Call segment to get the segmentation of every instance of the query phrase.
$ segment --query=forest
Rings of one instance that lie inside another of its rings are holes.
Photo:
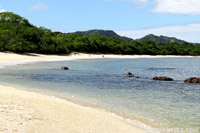
[[[200,45],[196,44],[188,43],[186,42],[182,44],[175,43],[161,43],[157,44],[156,42],[150,41],[145,41],[140,42],[134,41],[126,41],[119,38],[109,38],[96,34],[90,36],[86,35],[81,35],[74,33],[69,33],[69,34],[58,32],[53,32],[49,29],[42,27],[37,27],[32,24],[26,19],[18,15],[11,12],[4,12],[0,14],[0,50],[1,52],[5,51],[9,51],[17,53],[28,53],[51,54],[59,54],[57,55],[65,54],[69,54],[72,52],[96,53],[109,54],[117,54],[136,55],[134,54],[141,55],[189,55],[196,56],[200,55]]]

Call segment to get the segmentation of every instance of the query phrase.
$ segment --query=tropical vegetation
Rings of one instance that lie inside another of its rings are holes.
[[[37,27],[33,25],[26,19],[18,15],[11,12],[4,12],[0,14],[0,51],[9,51],[17,53],[29,53],[52,54],[68,54],[74,51],[79,52],[91,53],[114,54],[127,54],[131,55],[135,54],[142,55],[144,54],[153,55],[200,55],[200,45],[185,42],[183,43],[170,42],[164,43],[158,43],[154,41],[145,40],[139,41],[130,40],[126,40],[119,36],[109,37],[103,36],[99,34],[85,35],[74,33],[67,33],[69,34],[58,32],[53,32],[47,28],[41,27]]]

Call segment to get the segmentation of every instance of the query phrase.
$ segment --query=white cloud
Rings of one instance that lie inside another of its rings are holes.
[[[5,12],[7,11],[4,9],[0,9],[0,13]]]
[[[178,26],[169,26],[157,28],[150,29],[136,30],[131,30],[119,31],[115,31],[120,35],[130,37],[130,38],[137,39],[149,34],[162,35],[171,37],[175,37],[179,39],[181,39],[187,41],[196,43],[196,42],[200,43],[200,23],[198,24],[193,24]]]
[[[47,9],[48,7],[43,4],[44,3],[39,2],[37,3],[28,9],[31,11],[40,10]]]
[[[158,13],[164,13],[181,14],[196,15],[200,15],[200,8],[199,10],[200,4],[200,0],[106,0],[109,1],[113,1],[130,2],[136,4],[148,4],[153,3],[155,5],[152,9],[153,12]]]
[[[182,14],[196,15],[200,14],[200,0],[155,0],[156,5],[154,9],[153,8],[153,12],[163,13],[167,13]]]
[[[5,9],[1,9],[2,7],[0,4],[0,13],[5,12],[7,11]]]

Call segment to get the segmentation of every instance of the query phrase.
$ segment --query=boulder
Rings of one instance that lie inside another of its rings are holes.
[[[64,66],[59,69],[63,70],[69,70],[69,68],[65,66]]]
[[[184,80],[185,83],[200,83],[200,77],[191,77],[189,78]]]
[[[153,81],[154,80],[167,81],[173,81],[173,79],[168,77],[164,77],[166,76],[162,77],[153,77]]]
[[[123,74],[128,75],[134,75],[130,72],[126,72]]]
[[[126,77],[134,77],[134,75],[130,72],[125,72],[124,75],[125,73]]]

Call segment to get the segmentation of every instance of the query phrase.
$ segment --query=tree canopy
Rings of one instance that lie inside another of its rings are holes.
[[[37,27],[31,24],[30,24],[28,20],[20,16],[10,12],[4,12],[0,14],[0,51],[10,51],[18,53],[29,53],[52,54],[68,54],[73,51],[89,53],[115,54],[127,54],[131,55],[136,54],[143,55],[141,54],[156,55],[200,55],[200,45],[187,43],[179,44],[174,42],[164,43],[157,44],[156,42],[148,41],[143,41],[139,42],[133,41],[125,41],[119,38],[110,38],[102,36],[98,34],[90,35],[91,36],[85,35],[79,35],[75,33],[66,34],[59,32],[53,32],[50,30],[43,27]]]

